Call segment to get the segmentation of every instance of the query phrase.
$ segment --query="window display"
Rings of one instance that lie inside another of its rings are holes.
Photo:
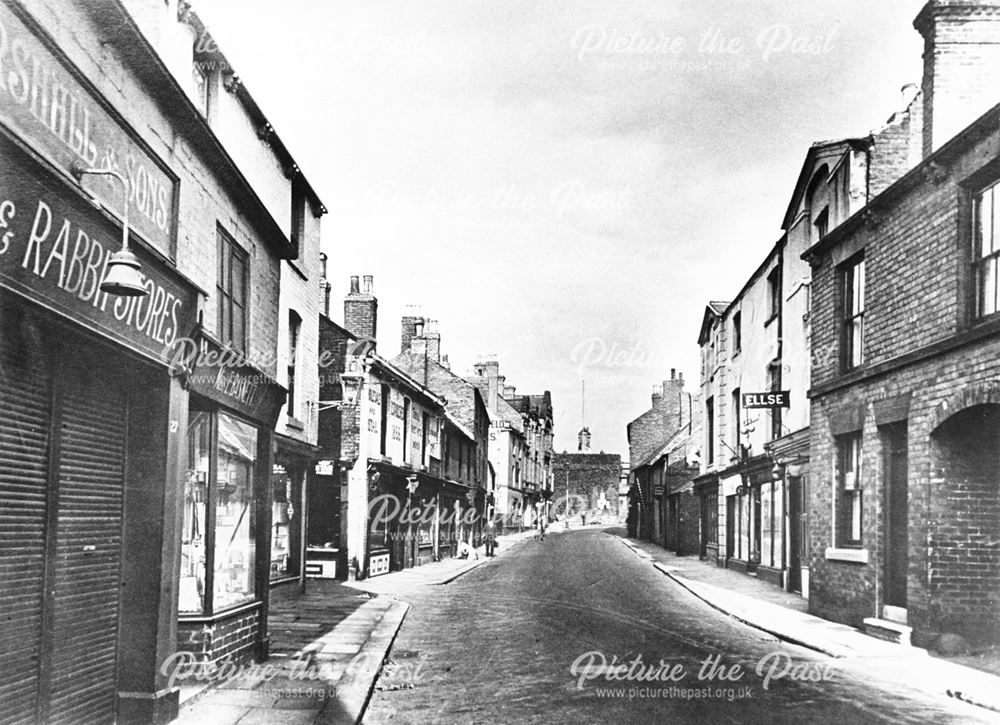
[[[192,412],[188,432],[188,468],[184,491],[184,526],[182,542],[181,576],[179,586],[179,612],[183,614],[210,614],[254,599],[255,519],[253,476],[257,453],[257,432],[254,427],[224,413]],[[208,584],[206,572],[211,568],[213,584]],[[210,585],[212,594],[210,602],[205,596]]]
[[[299,571],[298,561],[301,538],[301,515],[296,505],[301,495],[301,475],[294,471],[290,471],[281,465],[275,465],[273,469],[271,490],[272,528],[270,562],[270,579],[275,580],[297,575]]]
[[[205,547],[207,502],[209,481],[211,421],[210,414],[203,412],[192,412],[188,432],[188,468],[184,491],[184,522],[182,539],[181,568],[179,587],[179,612],[201,614],[204,610],[206,548]]]
[[[257,432],[252,426],[225,414],[218,414],[218,482],[216,502],[214,581],[214,611],[254,599],[254,529],[253,470],[257,452]]]

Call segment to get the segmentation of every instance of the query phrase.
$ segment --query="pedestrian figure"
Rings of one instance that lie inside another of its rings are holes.
[[[539,525],[540,540],[544,541],[545,537],[546,528],[545,521],[543,517],[539,517],[538,521]]]
[[[493,520],[489,519],[484,527],[483,537],[485,544],[486,557],[493,557],[496,540],[496,527]]]
[[[581,514],[582,524],[584,527],[586,524],[586,512],[582,512]]]

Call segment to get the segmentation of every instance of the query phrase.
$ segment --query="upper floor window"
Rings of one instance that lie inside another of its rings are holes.
[[[781,310],[781,266],[777,265],[769,274],[767,278],[768,294],[768,312],[767,323],[779,315]]]
[[[862,467],[861,451],[862,437],[860,432],[837,438],[837,469],[835,505],[836,517],[835,546],[860,546],[862,541],[862,483],[861,479]]]
[[[842,318],[843,322],[843,365],[845,370],[856,368],[864,362],[863,343],[865,303],[865,268],[863,256],[859,255],[848,262],[841,270],[843,306]]]
[[[710,465],[714,462],[714,439],[715,435],[714,424],[714,398],[710,397],[706,402],[706,407],[705,428],[707,437],[706,442],[706,463]]]
[[[306,210],[306,197],[297,184],[293,182],[292,187],[290,225],[291,223],[290,236],[290,240],[296,249],[298,258],[301,258],[303,251],[303,239],[305,232]]]
[[[827,235],[829,228],[829,208],[825,206],[816,217],[814,223],[814,239],[818,241]]]
[[[780,359],[775,359],[768,366],[767,374],[768,382],[768,390],[772,392],[777,392],[781,390],[781,372],[782,364]],[[770,439],[779,439],[782,435],[782,408],[778,406],[769,408],[770,422],[771,424]]]
[[[741,350],[742,342],[742,327],[741,312],[738,311],[734,313],[732,319],[733,341],[733,353],[736,354]]]
[[[977,195],[975,199],[974,252],[974,262],[977,293],[977,316],[981,317],[993,314],[1000,311],[1000,286],[998,286],[998,259],[1000,255],[1000,195],[997,191],[1000,184],[995,184]]]
[[[247,306],[248,256],[220,226],[217,233],[218,241],[218,277],[217,282],[218,304],[218,336],[223,343],[241,351],[246,351]]]
[[[289,311],[287,382],[288,393],[287,400],[287,414],[291,417],[297,417],[296,380],[296,364],[299,351],[299,341],[301,326],[301,319],[295,311]]]
[[[742,458],[741,446],[742,442],[741,437],[741,393],[740,388],[736,388],[732,394],[733,430],[733,447],[734,455]]]

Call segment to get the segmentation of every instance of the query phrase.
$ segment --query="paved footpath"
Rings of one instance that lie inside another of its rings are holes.
[[[815,650],[836,658],[865,658],[871,668],[882,671],[890,679],[902,674],[908,682],[931,692],[938,692],[1000,714],[1000,677],[949,661],[928,656],[926,650],[894,644],[869,636],[857,629],[808,614],[807,600],[757,579],[706,563],[695,557],[680,557],[654,544],[624,537],[624,530],[616,530],[620,541],[638,556],[706,603],[743,622],[790,642]],[[898,664],[902,658],[908,660],[902,671]],[[880,657],[885,666],[879,667]]]
[[[361,720],[377,679],[382,689],[406,686],[411,677],[405,666],[386,665],[386,657],[410,606],[395,596],[398,592],[449,584],[470,571],[489,562],[480,547],[478,559],[450,559],[361,581],[342,583],[324,580],[308,580],[305,594],[292,585],[273,589],[269,622],[271,658],[266,662],[181,687],[183,701],[176,725],[353,725]],[[520,542],[533,537],[533,532],[501,536],[497,552],[501,556]]]

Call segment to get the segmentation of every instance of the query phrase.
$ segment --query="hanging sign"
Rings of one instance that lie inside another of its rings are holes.
[[[772,392],[746,393],[742,393],[742,404],[745,409],[774,408],[779,407],[786,408],[790,406],[790,391],[770,391]]]

